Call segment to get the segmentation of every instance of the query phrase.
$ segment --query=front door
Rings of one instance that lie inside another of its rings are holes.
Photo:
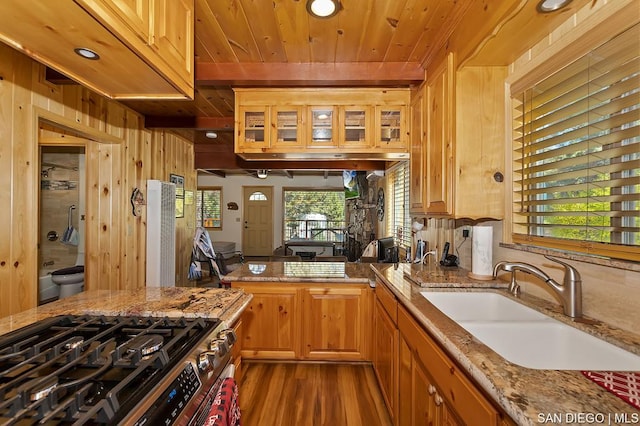
[[[243,234],[242,239],[243,243],[242,248],[243,254],[247,256],[268,256],[272,254],[273,250],[273,187],[259,186],[245,186],[243,189]]]

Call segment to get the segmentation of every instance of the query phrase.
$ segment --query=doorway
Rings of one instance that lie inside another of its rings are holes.
[[[38,304],[46,303],[59,297],[59,286],[51,281],[51,273],[57,270],[84,264],[85,208],[86,203],[85,196],[85,147],[76,145],[45,145],[41,144],[39,149],[40,169],[38,255],[39,274],[38,287]],[[50,144],[53,138],[46,138]]]
[[[273,252],[273,187],[261,186],[245,186],[243,189],[243,221],[242,250],[244,255],[249,256],[270,256]]]

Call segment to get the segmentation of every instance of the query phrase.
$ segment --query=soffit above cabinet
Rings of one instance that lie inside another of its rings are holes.
[[[159,71],[157,60],[153,64],[150,58],[144,59],[127,44],[122,41],[123,36],[117,36],[95,19],[80,6],[74,2],[68,1],[63,4],[57,1],[27,2],[20,0],[3,0],[0,4],[0,40],[90,89],[110,98],[119,99],[193,99],[193,83],[184,83],[169,79]],[[99,60],[84,59],[73,51],[77,48],[88,48],[101,55]]]

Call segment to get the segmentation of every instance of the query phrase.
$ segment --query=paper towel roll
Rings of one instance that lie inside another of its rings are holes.
[[[492,279],[493,270],[492,259],[492,244],[493,228],[490,226],[472,226],[472,270],[470,275],[479,279]]]

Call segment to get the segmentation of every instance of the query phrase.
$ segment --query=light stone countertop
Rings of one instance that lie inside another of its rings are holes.
[[[467,331],[446,316],[419,293],[426,291],[492,291],[513,298],[506,290],[507,283],[499,281],[479,281],[468,278],[467,271],[460,268],[444,268],[432,265],[414,265],[406,264],[392,265],[376,264],[371,266],[375,274],[392,291],[399,301],[446,350],[450,357],[456,361],[480,387],[520,425],[559,424],[548,420],[553,417],[563,419],[563,424],[586,424],[579,421],[579,413],[603,416],[604,424],[614,424],[614,416],[627,414],[627,419],[633,423],[638,423],[639,411],[624,401],[583,376],[580,371],[544,370],[529,369],[509,362],[470,335]],[[614,328],[595,320],[581,322],[573,321],[562,313],[560,305],[547,302],[541,299],[523,294],[517,300],[554,318],[637,354],[640,354],[640,335]]]
[[[253,296],[245,293],[242,289],[231,289],[184,287],[171,287],[167,288],[147,288],[131,291],[114,291],[100,290],[86,291],[82,293],[9,316],[0,319],[0,335],[52,316],[73,314],[112,315],[129,315],[179,318],[186,317],[218,318],[232,324],[249,304]]]
[[[271,262],[249,261],[236,270],[226,275],[223,281],[230,282],[246,281],[257,282],[314,282],[325,283],[329,282],[348,283],[368,283],[376,279],[369,263],[335,262]]]

